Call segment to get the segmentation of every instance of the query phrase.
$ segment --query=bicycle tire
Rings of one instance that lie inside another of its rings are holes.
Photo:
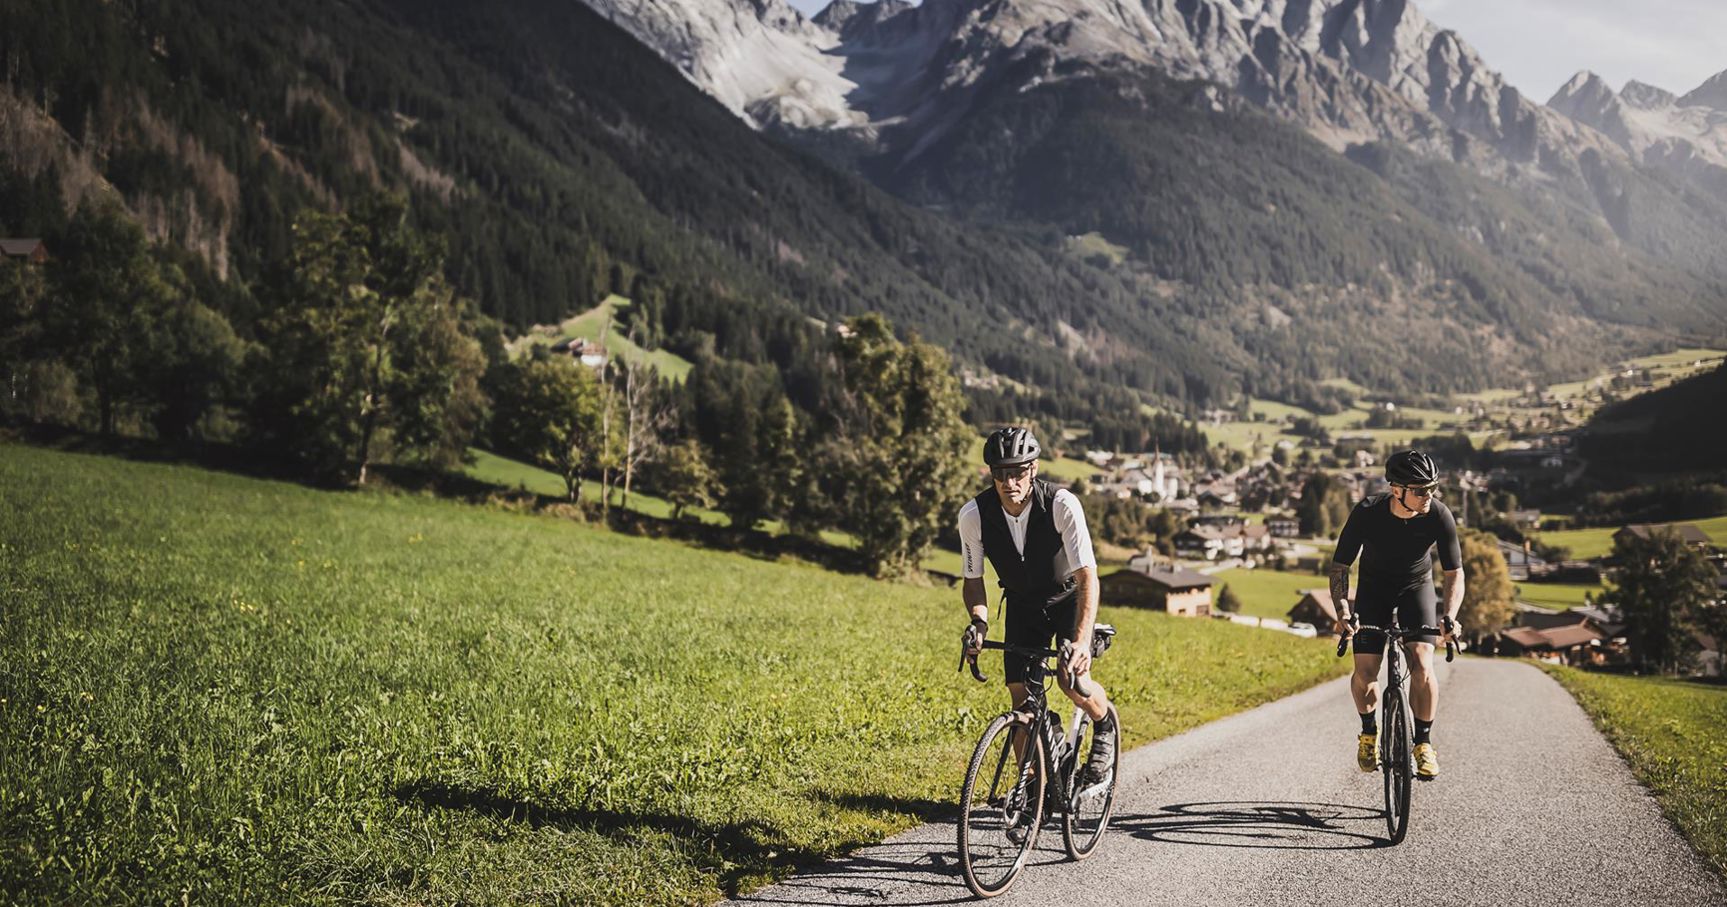
[[[1412,786],[1411,751],[1412,741],[1406,703],[1400,694],[1386,700],[1382,770],[1384,778],[1387,827],[1390,843],[1395,845],[1402,842],[1407,834]]]
[[[993,898],[1009,890],[1035,845],[1043,818],[1043,803],[1049,774],[1042,738],[1035,723],[1021,725],[1018,713],[1010,712],[996,717],[985,729],[973,753],[961,791],[961,813],[956,833],[962,873],[969,889],[980,898]],[[1032,784],[1015,799],[1014,788],[1026,766],[1037,766]],[[1029,737],[1023,757],[1015,758],[1011,749],[1014,731],[1021,730]],[[1009,835],[1010,828],[1029,824],[1021,841],[1015,843]]]
[[[1121,751],[1120,719],[1112,703],[1109,712],[1117,734],[1117,743],[1109,781],[1104,791],[1082,801],[1077,796],[1071,797],[1063,811],[1062,826],[1064,848],[1072,861],[1083,861],[1094,853],[1106,830],[1113,813],[1114,795],[1119,779]],[[1088,717],[1084,721],[1079,739],[1081,753],[1088,753],[1085,730],[1095,725]],[[1075,758],[1075,777],[1085,760]]]

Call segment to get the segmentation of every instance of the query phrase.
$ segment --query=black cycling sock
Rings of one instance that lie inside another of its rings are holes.
[[[1363,734],[1377,734],[1377,725],[1376,712],[1370,711],[1365,713],[1360,713],[1360,716]]]
[[[1431,730],[1433,722],[1416,719],[1414,721],[1415,728],[1414,741],[1416,745],[1430,742]]]
[[[1109,733],[1113,728],[1114,724],[1112,714],[1107,712],[1101,719],[1096,719],[1093,723],[1096,730],[1100,732]]]

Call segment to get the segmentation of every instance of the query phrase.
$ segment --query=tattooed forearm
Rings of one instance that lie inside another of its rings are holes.
[[[1329,589],[1332,601],[1340,618],[1345,617],[1349,593],[1349,580],[1350,566],[1332,561],[1329,570]]]

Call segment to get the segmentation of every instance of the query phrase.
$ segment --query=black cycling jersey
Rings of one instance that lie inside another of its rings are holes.
[[[1432,564],[1429,552],[1437,544],[1442,568],[1448,571],[1461,568],[1461,554],[1455,521],[1447,506],[1434,500],[1427,513],[1405,520],[1393,515],[1391,495],[1382,494],[1365,498],[1351,512],[1339,537],[1333,561],[1347,565],[1352,564],[1360,552],[1362,559],[1357,597],[1394,596],[1424,583],[1431,584]]]

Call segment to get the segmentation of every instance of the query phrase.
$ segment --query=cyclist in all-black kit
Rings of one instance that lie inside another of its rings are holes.
[[[1330,572],[1330,591],[1337,610],[1337,633],[1350,636],[1352,613],[1366,625],[1387,626],[1395,609],[1401,627],[1442,626],[1447,639],[1456,637],[1455,619],[1464,597],[1464,578],[1455,519],[1447,507],[1433,498],[1438,482],[1434,461],[1418,451],[1408,450],[1395,453],[1386,460],[1385,475],[1391,491],[1363,499],[1351,512],[1339,536]],[[1378,682],[1385,642],[1383,633],[1363,628],[1354,640],[1354,670],[1350,687],[1361,722],[1357,758],[1362,772],[1376,771]],[[1437,684],[1431,664],[1438,637],[1427,636],[1405,644],[1411,667],[1410,703],[1415,727],[1416,776],[1429,781],[1439,775],[1438,759],[1430,738],[1437,702]],[[1444,616],[1439,619],[1429,551],[1437,545],[1443,577]],[[1359,552],[1361,559],[1359,590],[1353,603],[1349,594],[1349,572]]]

